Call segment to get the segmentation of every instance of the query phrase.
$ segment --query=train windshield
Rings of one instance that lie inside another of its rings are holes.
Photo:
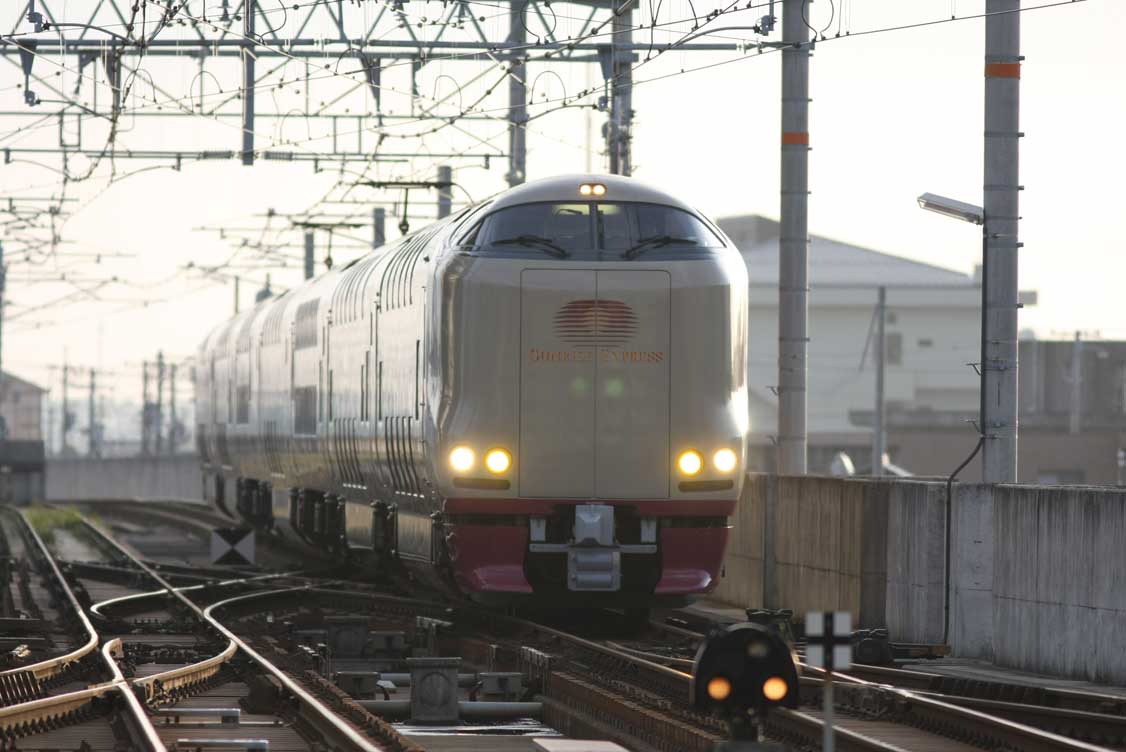
[[[688,255],[723,247],[723,242],[705,223],[687,211],[672,207],[653,204],[618,202],[544,202],[507,207],[488,214],[461,244],[475,249],[516,252],[520,254],[543,253],[559,257],[574,255],[588,256],[593,253],[633,258],[643,253],[655,255]]]

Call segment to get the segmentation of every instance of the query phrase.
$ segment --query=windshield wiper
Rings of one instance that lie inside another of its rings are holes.
[[[492,245],[519,245],[534,248],[539,248],[558,258],[565,258],[569,256],[569,252],[548,238],[534,235],[524,234],[515,237],[492,241]]]
[[[661,235],[645,238],[641,240],[622,254],[622,258],[631,259],[635,258],[651,248],[657,248],[672,244],[700,245],[696,240],[689,238],[684,238],[667,235]]]

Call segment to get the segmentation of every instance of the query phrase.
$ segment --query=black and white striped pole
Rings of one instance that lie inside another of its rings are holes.
[[[808,612],[805,621],[806,649],[805,658],[808,666],[825,669],[823,688],[823,752],[832,752],[834,748],[833,719],[833,671],[848,668],[852,663],[851,616],[850,612]]]

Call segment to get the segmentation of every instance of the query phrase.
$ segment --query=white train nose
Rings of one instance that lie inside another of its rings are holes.
[[[663,498],[669,495],[669,371],[670,277],[666,271],[573,270],[527,269],[521,274],[520,495],[565,498]]]

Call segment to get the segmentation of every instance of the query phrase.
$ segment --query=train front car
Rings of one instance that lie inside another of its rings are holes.
[[[509,602],[525,597],[550,605],[610,605],[629,608],[676,605],[717,585],[732,512],[743,483],[748,413],[746,384],[747,274],[741,255],[714,225],[674,197],[627,178],[576,176],[536,181],[505,193],[467,215],[449,237],[452,247],[439,265],[428,327],[435,332],[430,403],[434,407],[434,469],[442,500],[443,552],[459,587],[483,602]]]

